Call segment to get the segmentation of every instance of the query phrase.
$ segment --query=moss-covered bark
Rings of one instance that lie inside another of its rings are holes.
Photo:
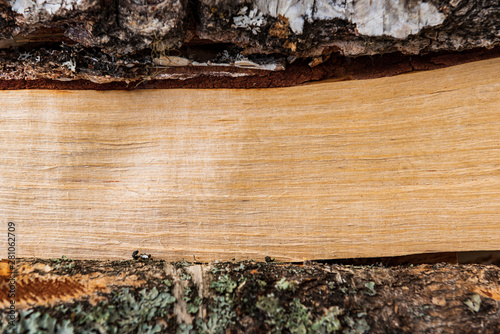
[[[349,266],[309,263],[298,265],[294,264],[243,262],[196,265],[185,262],[172,264],[151,260],[115,261],[73,261],[69,259],[23,260],[17,263],[17,327],[8,326],[8,308],[3,309],[2,333],[84,333],[89,332],[112,333],[375,333],[498,333],[500,329],[500,268],[496,266],[435,264],[430,265],[387,267],[381,266]],[[46,287],[33,294],[35,280]],[[1,290],[3,306],[9,305],[6,295]],[[7,280],[8,272],[2,277]]]

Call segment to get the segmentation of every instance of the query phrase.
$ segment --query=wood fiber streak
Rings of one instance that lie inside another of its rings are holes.
[[[289,261],[309,259],[392,256],[416,253],[500,249],[500,58],[445,69],[380,79],[344,82],[326,82],[292,88],[259,90],[203,90],[91,91],[0,91],[0,222],[16,222],[17,257],[52,257],[64,255],[73,258],[128,258],[135,249],[168,260],[263,259],[266,255]],[[4,237],[0,243],[2,256],[6,257],[7,243]]]

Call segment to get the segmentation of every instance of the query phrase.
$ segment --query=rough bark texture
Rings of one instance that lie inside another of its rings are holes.
[[[68,333],[89,331],[108,333],[117,332],[188,333],[441,333],[498,333],[500,329],[500,270],[497,266],[436,264],[432,265],[385,267],[380,265],[366,266],[347,266],[315,263],[295,264],[243,262],[195,265],[184,262],[169,264],[151,259],[124,261],[75,261],[65,258],[48,260],[18,260],[16,276],[17,285],[16,306],[20,314],[17,323],[17,332],[51,333],[51,328]],[[10,276],[4,265],[0,301],[4,307],[2,315],[2,332],[9,333],[15,330],[7,324],[8,304],[6,283]]]
[[[217,81],[222,78],[237,86],[242,77],[253,77],[257,83],[271,71],[287,72],[293,62],[303,72],[324,62],[339,68],[338,60],[347,57],[384,54],[397,52],[403,55],[418,55],[434,52],[452,52],[481,48],[491,49],[500,44],[499,0],[467,1],[463,0],[401,1],[396,0],[358,1],[314,1],[240,0],[236,1],[206,0],[125,1],[111,0],[49,1],[33,2],[29,0],[5,0],[0,3],[0,80],[24,80],[47,79],[64,81],[71,80],[87,80],[100,84],[115,82],[135,83],[130,88],[144,81],[159,80],[185,80],[208,77]],[[319,75],[310,75],[302,80],[295,78],[289,79],[286,85],[335,76],[333,72],[324,71]]]

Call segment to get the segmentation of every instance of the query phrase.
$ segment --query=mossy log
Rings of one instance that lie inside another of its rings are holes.
[[[500,268],[496,266],[436,264],[429,265],[386,267],[381,265],[361,266],[310,263],[294,264],[254,261],[205,264],[193,264],[185,262],[168,263],[138,256],[136,260],[118,261],[86,261],[66,259],[39,260],[27,259],[18,261],[15,274],[16,286],[15,306],[19,315],[13,327],[8,324],[9,302],[6,286],[11,274],[3,262],[1,300],[3,306],[2,333],[156,333],[439,333],[500,333]]]
[[[47,79],[61,81],[87,80],[93,83],[90,88],[96,88],[96,84],[122,83],[114,88],[132,88],[159,80],[182,81],[184,86],[199,86],[200,77],[205,87],[211,87],[210,80],[225,78],[224,86],[256,87],[269,72],[292,72],[286,80],[271,80],[277,85],[291,85],[307,81],[337,76],[346,67],[345,58],[379,55],[398,52],[400,58],[384,60],[385,64],[393,64],[390,74],[404,63],[418,67],[421,61],[411,56],[440,52],[456,52],[480,48],[484,52],[500,45],[499,2],[495,0],[472,1],[456,0],[401,1],[397,0],[326,1],[230,0],[101,1],[87,0],[57,0],[49,1],[5,0],[0,3],[0,79],[6,81]],[[18,88],[19,84],[11,82],[0,88]],[[251,82],[242,84],[236,79],[249,76]],[[371,63],[374,59],[362,58],[361,64]],[[456,57],[450,57],[445,62],[457,63]],[[426,65],[434,68],[439,65],[424,61]],[[75,87],[88,88],[85,84],[79,82]],[[386,69],[378,75],[387,75]]]

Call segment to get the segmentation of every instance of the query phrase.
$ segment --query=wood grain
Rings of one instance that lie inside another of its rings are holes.
[[[202,90],[82,91],[0,91],[0,220],[7,234],[7,221],[17,223],[17,256],[127,259],[135,249],[168,260],[263,259],[266,255],[289,261],[332,258],[393,256],[413,253],[500,249],[500,58],[439,70],[371,80],[343,82],[326,82],[292,88],[260,90]],[[2,257],[7,253],[6,237],[0,243]]]

